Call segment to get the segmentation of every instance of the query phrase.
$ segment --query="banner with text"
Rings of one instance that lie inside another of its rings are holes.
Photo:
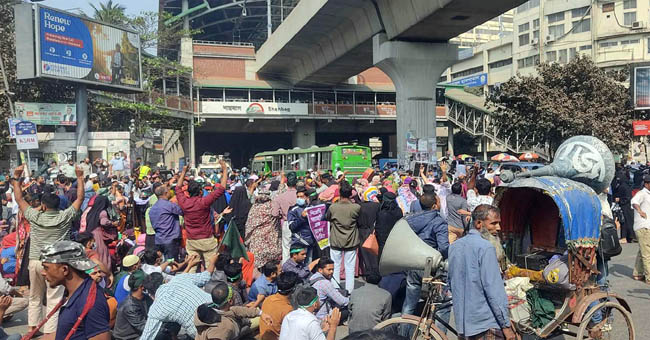
[[[310,228],[315,239],[318,244],[320,249],[324,249],[329,246],[329,222],[322,220],[325,213],[327,209],[324,204],[320,204],[315,206],[306,208],[307,213],[307,217],[309,224]]]
[[[40,103],[29,103],[17,102],[15,105],[17,114],[19,118],[30,121],[38,125],[63,125],[72,126],[76,125],[76,104]]]
[[[220,114],[265,115],[307,115],[309,107],[307,103],[294,103],[260,102],[224,102],[202,101],[202,113],[209,114]]]

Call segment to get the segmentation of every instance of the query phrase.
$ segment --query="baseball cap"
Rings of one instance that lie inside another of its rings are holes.
[[[256,181],[260,178],[257,175],[253,174],[249,176],[248,179],[251,180]]]
[[[140,261],[139,257],[136,255],[128,255],[123,258],[122,263],[123,267],[130,267],[136,264]]]
[[[62,241],[58,241],[48,246],[44,247],[41,252],[40,261],[46,263],[67,264],[80,271],[85,271],[93,268],[97,265],[86,256],[84,247],[80,243],[64,240]]]
[[[95,173],[91,173],[89,176],[90,179],[95,178],[96,178],[99,176]]]

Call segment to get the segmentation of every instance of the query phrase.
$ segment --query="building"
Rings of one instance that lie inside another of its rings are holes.
[[[506,81],[517,74],[528,75],[535,72],[535,65],[541,62],[551,62],[566,63],[580,54],[588,55],[602,68],[620,68],[633,63],[650,61],[650,30],[648,26],[650,19],[650,3],[634,0],[593,2],[589,0],[531,0],[517,7],[513,17],[514,33],[473,48],[471,55],[455,64],[444,73],[443,80],[453,83],[466,83],[472,86],[482,86],[487,93],[494,86]]]
[[[513,20],[514,10],[510,10],[496,18],[490,20],[450,40],[450,42],[458,44],[462,48],[473,47],[481,45],[494,40],[497,40],[507,35],[513,34]]]

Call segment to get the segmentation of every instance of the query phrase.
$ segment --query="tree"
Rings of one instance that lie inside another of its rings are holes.
[[[129,19],[125,13],[126,8],[119,4],[113,3],[113,0],[109,0],[105,3],[100,3],[98,9],[94,4],[90,4],[94,11],[93,18],[104,22],[123,26],[129,23]]]
[[[627,150],[631,141],[632,131],[633,108],[628,90],[621,82],[621,74],[610,74],[599,68],[588,56],[580,56],[565,65],[554,63],[544,63],[537,66],[537,75],[523,76],[517,75],[499,86],[488,99],[488,104],[494,112],[492,118],[500,133],[515,140],[516,136],[527,136],[529,145],[531,140],[536,144],[548,145],[550,152],[554,152],[563,141],[572,136],[579,135],[592,135],[602,140],[615,152],[623,152]]]

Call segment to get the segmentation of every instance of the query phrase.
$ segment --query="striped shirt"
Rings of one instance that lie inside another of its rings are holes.
[[[194,324],[194,315],[199,305],[212,302],[211,295],[199,288],[203,286],[210,280],[211,276],[210,272],[205,271],[199,274],[182,274],[175,277],[168,283],[160,286],[156,292],[154,302],[149,310],[148,317],[141,339],[154,339],[158,333],[161,327],[164,322],[174,322],[179,324],[187,333],[192,338],[197,337],[197,330]]]
[[[41,251],[44,247],[52,244],[60,240],[68,240],[71,223],[78,215],[78,210],[71,206],[64,210],[51,210],[41,211],[30,207],[25,210],[24,215],[26,219],[30,224],[30,245],[29,260],[39,260]]]

